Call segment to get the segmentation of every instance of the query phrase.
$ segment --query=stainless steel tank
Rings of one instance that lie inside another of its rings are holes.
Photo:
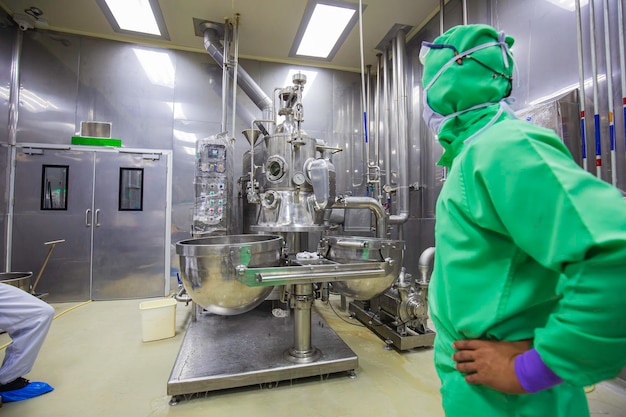
[[[176,243],[176,252],[179,257],[181,277],[185,289],[193,301],[211,313],[223,315],[234,315],[244,313],[251,310],[260,304],[272,291],[273,287],[250,287],[238,282],[235,267],[239,265],[244,265],[251,268],[279,266],[281,262],[283,243],[283,239],[279,236],[269,235],[227,235],[185,240]]]
[[[341,263],[383,262],[388,259],[392,260],[392,267],[389,273],[382,278],[370,279],[356,279],[331,283],[332,287],[341,294],[356,300],[369,300],[389,288],[398,276],[402,265],[405,246],[404,241],[369,237],[341,236],[323,238],[322,244],[322,255],[326,258]]]
[[[32,275],[32,272],[2,272],[0,275],[0,282],[10,285],[14,286],[23,290],[30,293],[30,279]]]

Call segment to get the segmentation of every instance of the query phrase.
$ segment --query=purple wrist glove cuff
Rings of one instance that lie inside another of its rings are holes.
[[[516,375],[521,385],[527,392],[532,393],[544,390],[552,387],[561,383],[562,379],[555,374],[551,369],[547,367],[536,350],[534,348],[520,355],[515,358],[514,366]]]

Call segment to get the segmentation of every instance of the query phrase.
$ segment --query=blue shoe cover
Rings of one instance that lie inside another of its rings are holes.
[[[13,402],[30,399],[36,397],[54,390],[54,388],[44,382],[31,382],[26,386],[19,389],[10,391],[0,392],[0,397],[2,397],[2,402],[8,403]]]

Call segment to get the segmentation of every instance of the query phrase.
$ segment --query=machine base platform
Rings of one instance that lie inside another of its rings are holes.
[[[271,310],[271,303],[266,302],[248,313],[232,316],[222,316],[205,313],[197,314],[197,320],[190,321],[167,385],[167,395],[179,396],[231,388],[330,374],[347,371],[352,376],[358,365],[358,357],[313,309],[311,313],[311,343],[320,357],[311,363],[294,363],[288,353],[294,342],[293,317],[273,317]],[[177,403],[173,397],[172,404]]]
[[[414,334],[402,335],[396,332],[395,328],[390,325],[380,322],[373,312],[365,310],[353,302],[349,303],[349,311],[363,324],[384,340],[387,344],[393,346],[399,350],[407,350],[419,347],[432,347],[434,343],[435,332],[429,329],[424,333],[419,333],[415,332]]]

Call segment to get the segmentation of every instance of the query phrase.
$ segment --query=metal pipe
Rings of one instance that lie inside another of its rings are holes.
[[[588,171],[587,149],[586,136],[585,109],[585,102],[586,98],[585,90],[584,67],[583,42],[582,31],[582,24],[580,0],[575,0],[576,15],[577,35],[578,57],[579,89],[579,107],[580,115],[581,137],[581,148],[582,162],[584,170]]]
[[[369,129],[367,116],[368,114],[368,100],[365,79],[364,61],[363,42],[363,37],[362,0],[359,0],[359,27],[360,49],[361,76],[362,84],[362,104],[364,136],[364,141],[366,161],[365,167],[366,173],[366,187],[369,187],[368,181],[369,179],[369,168],[368,170],[369,162]]]
[[[440,7],[439,13],[440,33],[441,36],[444,32],[444,16],[445,0],[440,0],[440,4],[439,9]]]
[[[375,98],[374,102],[375,124],[375,143],[374,147],[375,153],[374,157],[376,166],[379,167],[380,163],[380,132],[381,110],[381,83],[382,61],[382,53],[377,53],[377,68],[376,79]],[[380,193],[380,190],[377,190],[377,197]],[[380,186],[380,176],[379,179],[379,184],[378,189]],[[380,171],[380,168],[377,169]]]
[[[239,65],[237,69],[238,77],[238,85],[263,113],[263,119],[275,120],[273,113],[272,101],[245,70]],[[207,52],[216,62],[222,68],[224,64],[224,57],[216,45],[219,45],[219,35],[218,30],[211,24],[206,22],[199,25],[204,34],[204,47]],[[234,72],[232,68],[228,70]]]
[[[385,170],[385,186],[391,186],[391,155],[390,134],[391,118],[389,88],[390,81],[389,78],[389,69],[388,65],[389,61],[389,49],[385,47],[383,62],[383,92],[384,110],[383,125],[384,131],[383,140],[385,144],[385,160],[384,164]]]
[[[594,116],[595,149],[596,157],[596,176],[601,179],[601,171],[602,161],[601,152],[602,148],[601,144],[600,121],[599,110],[598,73],[597,64],[596,43],[594,1],[595,0],[589,0],[589,7],[590,35],[591,38],[590,45],[591,52],[592,70],[593,94]]]
[[[222,110],[221,131],[226,133],[228,122],[228,102],[230,82],[228,74],[230,66],[230,24],[228,18],[225,22],[223,49],[223,57],[225,58],[222,67]]]
[[[445,30],[444,27],[444,18],[445,0],[440,0],[440,9],[439,13],[440,21],[440,35],[443,35]],[[447,166],[446,168],[445,166],[441,168],[441,181],[443,182],[446,180],[447,176]]]
[[[348,197],[341,197],[336,200],[332,208],[355,209],[369,209],[376,216],[376,235],[380,238],[385,238],[387,231],[387,219],[385,211],[382,205],[376,199],[369,197],[356,197],[350,196]]]
[[[618,0],[617,2],[618,12],[618,30],[619,52],[620,65],[621,85],[622,96],[623,114],[624,141],[626,150],[626,67],[625,52],[623,11],[622,1]]]
[[[406,45],[406,36],[404,30],[399,30],[396,36],[396,40],[395,44],[396,48],[394,59],[395,73],[397,80],[397,123],[398,129],[397,133],[396,152],[398,159],[398,180],[397,203],[398,207],[397,214],[389,216],[389,223],[401,225],[407,221],[409,217],[409,198],[408,175],[408,101],[407,96],[405,67]],[[399,239],[402,240],[402,228],[398,226]]]
[[[609,22],[609,9],[608,0],[603,0],[604,35],[606,71],[607,87],[608,109],[609,134],[610,144],[611,169],[612,183],[613,187],[617,185],[617,168],[616,163],[615,140],[614,111],[612,75],[611,44]]]
[[[256,141],[254,137],[251,137],[249,141],[250,143],[250,180],[249,187],[252,194],[248,194],[248,196],[254,195],[256,198],[256,194],[254,190],[255,185],[254,176],[254,172],[255,168],[254,163],[254,145]],[[267,119],[260,119],[256,120],[252,120],[250,130],[253,135],[254,133],[254,125],[260,123],[266,122],[271,124],[275,123],[275,120]],[[249,202],[253,203],[259,201],[254,197],[251,202],[249,197]]]
[[[365,111],[365,121],[366,131],[369,132],[369,120],[367,119],[367,115],[371,115],[370,109],[371,105],[371,65],[366,65],[366,76]],[[365,158],[366,164],[365,168],[366,180],[366,195],[370,196],[369,195],[370,176],[370,172],[369,168],[371,164],[370,160],[371,156],[369,138],[369,134],[366,134],[365,147]]]
[[[235,22],[233,29],[233,33],[234,51],[233,58],[231,63],[233,68],[233,74],[232,97],[232,130],[231,137],[234,137],[235,133],[236,117],[237,93],[238,71],[238,64],[239,42],[239,22],[240,14],[236,13]]]
[[[432,264],[434,260],[435,251],[435,247],[429,247],[424,250],[420,256],[418,262],[418,269],[420,273],[420,284],[427,284],[429,281],[428,273]]]
[[[295,306],[294,311],[294,345],[291,354],[296,357],[306,357],[311,355],[313,351],[311,343],[311,310],[314,298],[313,293],[313,288],[312,284],[296,284],[294,287]]]
[[[14,209],[12,202],[15,196],[15,170],[17,133],[17,129],[19,114],[19,105],[21,66],[21,59],[23,40],[23,30],[16,29],[16,38],[12,54],[11,73],[11,84],[9,102],[8,146],[7,165],[9,172],[6,179],[8,192],[5,243],[5,267],[7,272],[11,270],[12,246],[13,223]]]
[[[183,302],[188,303],[192,301],[192,299],[190,295],[186,292],[185,288],[181,286],[179,290],[175,296],[173,297],[179,302]]]

